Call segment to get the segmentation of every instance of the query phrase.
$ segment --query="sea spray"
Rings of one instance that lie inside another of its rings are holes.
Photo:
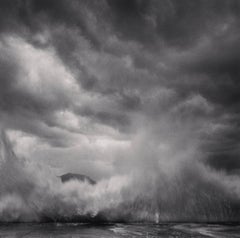
[[[178,164],[178,170],[174,173],[170,173],[162,168],[157,168],[143,172],[138,168],[124,175],[115,175],[108,179],[100,180],[97,184],[93,186],[86,182],[74,181],[63,183],[60,180],[55,174],[51,172],[51,169],[30,160],[18,158],[15,154],[9,141],[4,131],[2,130],[0,140],[0,176],[1,180],[0,187],[0,221],[51,221],[112,222],[117,221],[134,222],[189,221],[218,221],[235,220],[239,219],[239,191],[237,185],[238,177],[232,177],[213,171],[201,164],[197,162],[186,164]]]
[[[0,192],[0,221],[37,221],[46,220],[51,221],[62,220],[71,221],[72,218],[84,220],[85,217],[94,217],[102,210],[112,207],[117,207],[122,200],[121,192],[123,188],[131,184],[126,177],[115,176],[108,180],[102,180],[95,187],[86,182],[72,181],[63,184],[48,168],[44,168],[36,163],[18,158],[15,154],[8,139],[2,130],[0,143],[1,147],[1,162],[0,173],[1,179]]]

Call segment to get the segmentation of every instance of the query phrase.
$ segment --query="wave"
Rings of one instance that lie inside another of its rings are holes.
[[[210,169],[199,163],[190,164],[178,167],[178,173],[170,174],[163,170],[155,171],[149,171],[145,173],[138,171],[124,175],[118,175],[100,181],[94,186],[88,183],[74,180],[62,183],[56,175],[48,168],[29,160],[17,157],[4,131],[1,131],[0,142],[0,222],[41,222],[45,221],[56,222],[148,222],[175,221],[237,221],[240,217],[239,188],[239,177],[231,177],[217,172],[209,171]]]

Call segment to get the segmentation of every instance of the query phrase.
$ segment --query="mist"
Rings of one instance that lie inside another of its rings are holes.
[[[233,175],[228,175],[224,172],[215,170],[204,164],[199,151],[197,141],[189,141],[191,131],[186,132],[187,128],[175,129],[172,135],[164,122],[161,130],[152,127],[154,122],[150,122],[150,128],[136,136],[128,146],[118,156],[123,158],[117,161],[115,173],[107,178],[101,178],[95,186],[83,181],[72,180],[64,183],[56,176],[55,171],[45,164],[37,162],[31,159],[19,158],[14,152],[11,144],[4,131],[1,132],[1,184],[0,217],[1,221],[50,221],[54,222],[59,221],[104,222],[148,222],[175,221],[202,221],[206,222],[235,221],[239,220],[239,176]],[[179,139],[176,135],[180,135]]]

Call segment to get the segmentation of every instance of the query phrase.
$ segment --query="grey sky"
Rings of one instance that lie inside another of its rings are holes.
[[[145,167],[147,163],[141,163],[138,153],[149,156],[148,152],[158,148],[159,163],[167,159],[175,161],[180,157],[195,157],[202,163],[215,169],[237,174],[240,167],[239,152],[239,102],[240,97],[239,70],[240,50],[239,46],[240,6],[239,1],[203,1],[138,0],[134,1],[117,0],[101,1],[25,0],[7,1],[3,0],[0,4],[0,115],[1,121],[15,147],[16,152],[22,156],[45,162],[62,171],[84,172],[98,179],[138,167]]]

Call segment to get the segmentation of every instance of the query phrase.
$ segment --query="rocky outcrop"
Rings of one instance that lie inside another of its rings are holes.
[[[64,183],[69,181],[72,180],[77,180],[82,182],[86,182],[92,185],[95,185],[96,183],[96,181],[95,181],[89,177],[85,175],[81,174],[71,173],[67,173],[65,174],[64,174],[60,176],[58,177],[60,177],[62,182]]]

